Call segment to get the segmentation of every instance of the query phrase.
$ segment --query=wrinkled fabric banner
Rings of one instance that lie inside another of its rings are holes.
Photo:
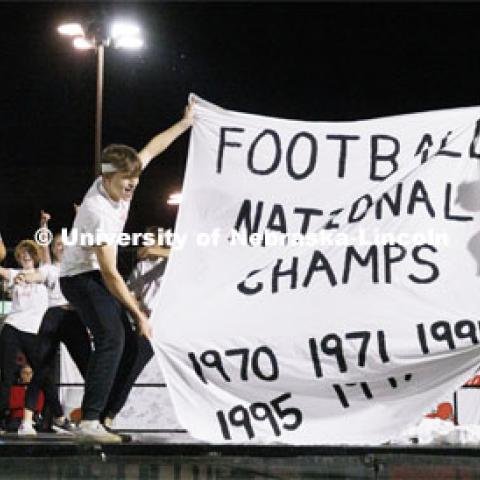
[[[479,158],[480,107],[428,112],[353,122],[302,122],[227,111],[196,97],[195,116],[172,255],[167,270],[157,309],[153,312],[154,340],[179,421],[195,438],[214,443],[377,444],[390,440],[472,376],[479,363],[480,313],[479,302],[480,240],[478,217],[480,206]]]

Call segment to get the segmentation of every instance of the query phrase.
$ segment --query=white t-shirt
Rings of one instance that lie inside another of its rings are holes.
[[[61,291],[59,282],[60,274],[60,266],[57,262],[53,264],[45,264],[41,266],[47,273],[47,279],[46,284],[48,292],[49,307],[54,307],[67,305],[68,303],[67,299],[63,295]]]
[[[102,184],[102,177],[98,177],[94,182],[86,194],[77,212],[72,229],[69,235],[69,241],[64,243],[64,252],[60,268],[60,276],[74,276],[88,271],[99,270],[99,266],[96,255],[90,246],[81,246],[79,241],[82,234],[89,234],[93,235],[104,234],[112,237],[120,235],[123,231],[128,216],[130,201],[121,200],[116,202],[109,197]]]
[[[136,265],[129,278],[127,283],[129,287],[148,309],[152,311],[156,301],[167,262],[167,258],[163,257],[159,257],[152,260],[146,259],[139,261]]]
[[[43,317],[48,307],[48,296],[47,285],[51,279],[49,276],[49,271],[43,266],[38,269],[42,275],[44,283],[36,283],[14,284],[15,277],[20,273],[24,272],[24,270],[8,269],[9,274],[8,283],[9,288],[12,288],[12,307],[10,312],[6,318],[5,323],[10,325],[21,331],[34,334],[38,333]]]

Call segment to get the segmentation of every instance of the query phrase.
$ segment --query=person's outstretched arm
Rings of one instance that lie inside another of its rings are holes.
[[[185,109],[183,118],[166,130],[158,134],[151,140],[147,144],[139,153],[139,155],[142,161],[142,167],[144,170],[151,160],[167,149],[169,145],[188,129],[193,124],[193,102],[190,102]]]
[[[49,245],[47,244],[42,244],[40,248],[41,250],[41,262],[44,264],[52,264],[51,259]],[[40,217],[40,228],[44,229],[48,229],[48,223],[51,218],[51,215],[43,210],[41,210]]]

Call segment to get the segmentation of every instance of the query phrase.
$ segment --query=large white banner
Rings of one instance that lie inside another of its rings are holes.
[[[428,112],[354,122],[301,122],[228,111],[197,98],[181,207],[176,227],[176,247],[169,262],[157,310],[153,314],[155,342],[178,419],[195,438],[211,442],[281,442],[293,444],[378,444],[392,439],[472,376],[479,363],[480,309],[479,161],[480,107]]]

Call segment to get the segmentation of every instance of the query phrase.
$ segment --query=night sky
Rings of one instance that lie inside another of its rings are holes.
[[[16,3],[0,3],[1,74],[0,231],[8,247],[34,234],[42,207],[53,215],[53,231],[72,224],[74,202],[79,203],[93,179],[95,84],[95,53],[74,51],[68,39],[57,35],[56,25],[68,20],[87,20],[101,13],[106,19],[130,18],[143,25],[147,47],[140,51],[130,52],[107,49],[105,63],[103,144],[125,143],[139,149],[154,135],[180,118],[190,91],[224,107],[252,113],[309,120],[350,120],[443,108],[480,104],[480,6],[473,3],[218,3],[74,2]],[[133,202],[127,231],[141,231],[149,224],[173,226],[176,208],[165,204],[168,194],[181,187],[189,139],[186,134],[145,171]]]

